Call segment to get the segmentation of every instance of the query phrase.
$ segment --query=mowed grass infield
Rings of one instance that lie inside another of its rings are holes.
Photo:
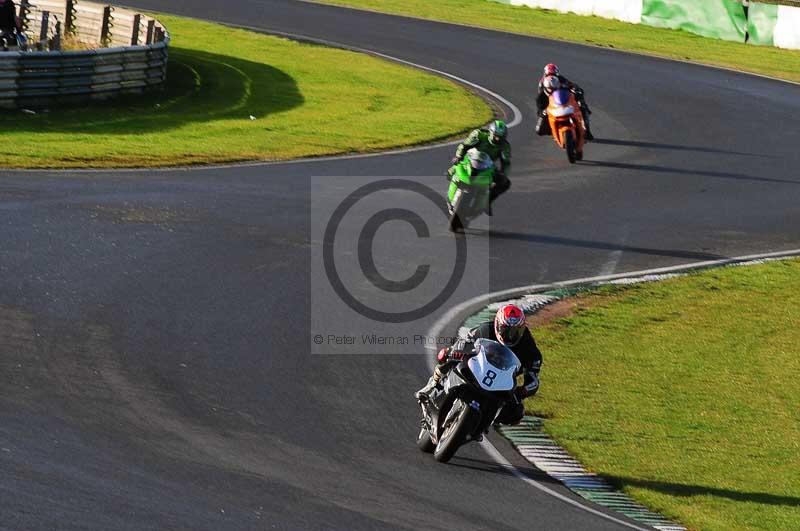
[[[513,6],[487,0],[313,0],[317,2],[468,25],[522,34],[647,54],[672,59],[683,60],[736,69],[800,82],[800,51],[791,51],[704,38],[682,31],[657,28],[601,18],[564,14],[551,10],[533,9],[523,6]],[[542,64],[531,64],[532,74],[546,62],[546,58],[541,58]],[[570,72],[572,76],[580,77],[580,72]],[[586,85],[591,85],[591,80],[585,80]]]
[[[694,529],[727,531],[753,529],[800,530],[800,260],[787,260],[752,266],[717,269],[661,282],[624,287],[606,287],[569,300],[570,314],[534,329],[545,357],[540,394],[525,404],[532,413],[545,418],[545,429],[593,472],[597,472],[644,504]]]
[[[363,54],[302,43],[190,19],[156,14],[172,34],[168,78],[164,90],[149,95],[80,106],[60,105],[34,115],[18,112],[0,112],[0,141],[7,147],[0,154],[0,166],[8,168],[150,167],[283,159],[385,150],[449,138],[490,120],[493,112],[480,98],[447,79]]]

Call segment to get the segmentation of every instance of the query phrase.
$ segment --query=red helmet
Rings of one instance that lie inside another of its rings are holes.
[[[548,63],[544,68],[543,72],[545,77],[548,76],[558,76],[559,74],[559,69],[557,65],[553,63]]]
[[[525,315],[522,309],[515,305],[511,304],[507,304],[500,307],[497,312],[494,321],[494,328],[497,339],[500,343],[508,347],[513,347],[520,341],[526,329],[525,319]]]

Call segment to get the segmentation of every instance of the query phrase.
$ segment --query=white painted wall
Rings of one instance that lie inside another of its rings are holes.
[[[642,0],[595,0],[594,4],[593,13],[597,16],[614,19],[637,24],[641,22],[642,8],[643,3]]]
[[[600,17],[614,19],[637,24],[641,22],[642,0],[511,0],[511,4],[554,10],[566,13],[573,13],[581,15],[595,15]]]
[[[800,49],[800,8],[781,5],[778,8],[778,21],[774,30],[774,45],[781,48]]]

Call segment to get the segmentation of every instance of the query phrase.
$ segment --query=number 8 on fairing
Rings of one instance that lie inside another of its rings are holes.
[[[497,375],[494,371],[490,369],[491,370],[487,370],[486,374],[482,381],[482,382],[486,387],[490,387],[492,386]]]

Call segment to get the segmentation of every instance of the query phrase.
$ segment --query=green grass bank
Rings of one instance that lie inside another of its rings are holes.
[[[7,147],[0,155],[0,166],[8,168],[150,167],[282,159],[374,151],[413,145],[454,136],[491,119],[492,110],[479,98],[453,82],[400,65],[361,54],[302,43],[185,18],[157,15],[172,34],[168,80],[163,91],[144,96],[77,107],[57,106],[34,115],[18,112],[0,112],[0,141]]]
[[[599,473],[639,501],[693,529],[728,531],[756,529],[800,530],[800,276],[800,260],[786,260],[753,266],[718,269],[660,282],[624,287],[605,287],[559,304],[572,305],[570,312],[535,329],[545,357],[540,395],[526,404],[531,412],[545,419],[545,429],[590,470]]]
[[[647,54],[672,59],[684,60],[741,70],[800,82],[800,52],[755,46],[704,38],[681,31],[657,28],[594,17],[587,17],[519,6],[512,6],[487,0],[314,0],[320,3],[338,5],[434,20],[464,24],[486,28]]]

